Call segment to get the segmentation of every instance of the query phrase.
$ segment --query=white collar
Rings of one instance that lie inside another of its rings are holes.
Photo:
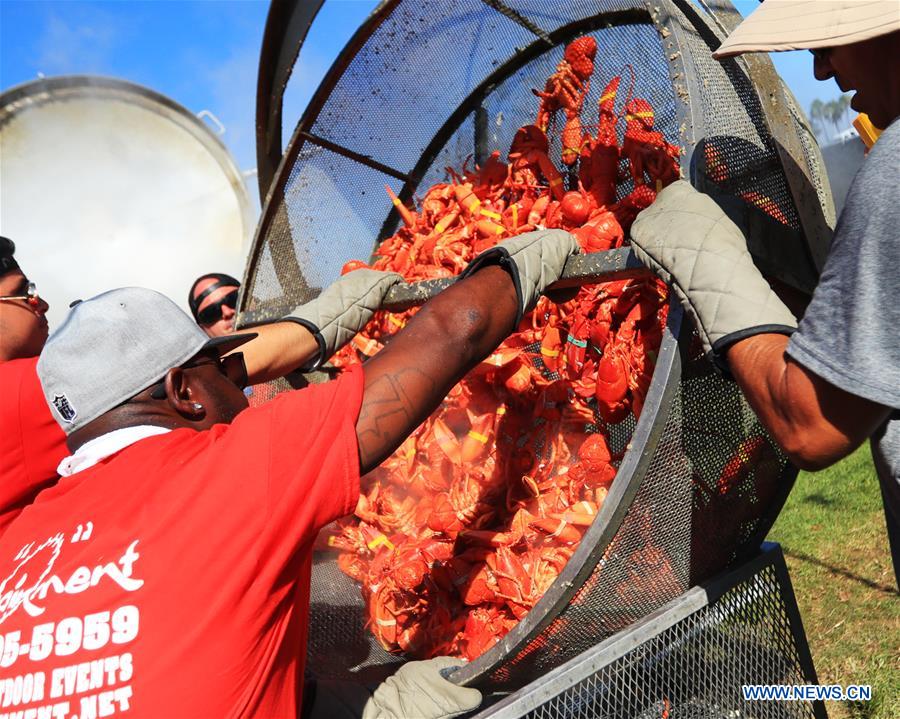
[[[169,429],[156,426],[142,425],[115,430],[95,438],[82,445],[71,455],[63,459],[57,467],[58,474],[63,477],[67,477],[93,466],[113,454],[143,439],[172,431]]]

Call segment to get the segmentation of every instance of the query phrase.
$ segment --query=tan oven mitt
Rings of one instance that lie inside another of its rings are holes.
[[[631,241],[635,254],[662,279],[672,286],[686,311],[693,318],[705,350],[721,370],[728,371],[723,354],[733,343],[756,334],[769,333],[791,334],[797,327],[796,319],[771,288],[753,263],[743,234],[711,198],[697,191],[684,180],[675,182],[661,191],[652,205],[640,213],[631,228]]]
[[[563,230],[551,229],[529,232],[503,241],[478,255],[461,274],[461,278],[468,276],[485,266],[500,265],[508,271],[513,280],[519,300],[519,312],[515,322],[517,326],[524,314],[533,308],[539,297],[549,285],[558,280],[564,268],[567,259],[581,250],[574,236]]]
[[[302,372],[315,369],[355,336],[365,326],[382,303],[389,289],[404,279],[398,274],[363,268],[344,275],[323,290],[317,298],[296,308],[290,315],[282,319],[296,322],[306,327],[315,337],[319,346],[319,352],[301,368]]]
[[[449,719],[476,709],[481,703],[481,694],[477,689],[458,686],[443,677],[440,670],[462,666],[463,661],[448,657],[437,657],[431,660],[409,662],[378,686],[373,695],[366,704],[362,713],[362,719]]]

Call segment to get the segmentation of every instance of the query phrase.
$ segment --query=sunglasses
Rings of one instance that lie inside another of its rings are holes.
[[[223,357],[203,354],[181,365],[181,369],[190,369],[207,365],[215,364],[221,373],[239,388],[244,389],[248,383],[248,375],[244,357],[242,352],[234,352]],[[161,400],[166,398],[165,382],[161,381],[154,386],[149,394],[151,398]]]
[[[222,309],[226,306],[233,310],[235,309],[238,297],[238,289],[234,289],[216,302],[212,303],[197,313],[197,323],[204,325],[210,325],[222,319]]]
[[[40,298],[34,282],[28,282],[26,286],[25,295],[0,296],[0,301],[25,301],[29,306],[36,307],[40,302]]]
[[[831,48],[817,48],[813,49],[808,50],[813,56],[815,60],[821,62],[825,60],[828,56],[830,52]]]

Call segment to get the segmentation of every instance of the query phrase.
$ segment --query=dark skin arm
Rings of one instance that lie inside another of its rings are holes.
[[[253,332],[259,335],[234,351],[242,352],[247,369],[249,384],[257,384],[279,378],[301,366],[318,352],[318,345],[312,333],[303,326],[295,322],[286,321],[246,328],[246,332]]]
[[[491,352],[513,329],[517,308],[517,299],[513,283],[506,271],[498,267],[487,267],[452,286],[427,303],[404,328],[374,357],[364,365],[365,385],[361,410],[356,426],[358,440],[361,472],[365,473],[377,466],[396,449],[409,434],[437,407],[453,386],[471,369]]]
[[[814,471],[825,468],[849,454],[870,436],[887,419],[891,409],[847,392],[827,382],[786,355],[788,337],[776,334],[760,334],[736,343],[726,352],[729,366],[738,384],[761,421],[794,464],[802,469]]]

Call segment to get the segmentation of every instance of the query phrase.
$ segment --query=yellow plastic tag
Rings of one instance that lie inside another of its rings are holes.
[[[859,134],[867,149],[871,149],[882,133],[882,130],[874,126],[866,114],[861,113],[853,120],[853,124]]]
[[[373,550],[380,546],[385,545],[389,550],[394,551],[394,545],[390,541],[385,535],[382,534],[377,537],[371,541],[367,543],[368,548]]]

